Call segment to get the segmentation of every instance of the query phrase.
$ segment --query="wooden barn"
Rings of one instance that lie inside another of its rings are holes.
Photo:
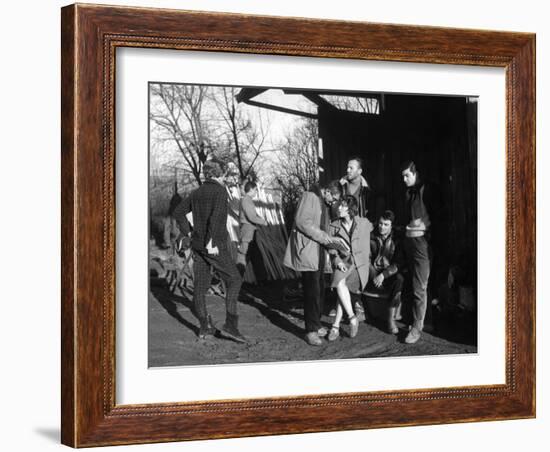
[[[317,113],[305,112],[260,102],[254,99],[266,89],[243,88],[236,97],[240,102],[302,116],[313,117],[318,119],[320,182],[341,178],[345,175],[348,159],[353,156],[360,156],[365,162],[363,173],[374,192],[374,210],[370,216],[375,220],[386,208],[396,212],[397,225],[401,225],[405,207],[404,198],[405,188],[401,178],[400,165],[409,159],[415,162],[424,180],[436,186],[441,196],[445,211],[434,251],[436,279],[444,278],[449,266],[459,264],[475,277],[477,261],[477,98],[450,96],[315,91],[311,90],[283,90],[287,94],[300,94],[317,105]]]

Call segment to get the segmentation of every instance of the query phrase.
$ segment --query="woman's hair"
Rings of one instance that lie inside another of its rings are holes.
[[[354,196],[350,195],[345,195],[342,199],[340,203],[340,205],[344,205],[348,207],[349,217],[353,218],[359,214],[359,206],[357,200]]]
[[[329,182],[326,188],[333,194],[338,193],[341,197],[342,193],[342,187],[339,181],[340,180],[333,180]]]
[[[317,183],[311,185],[308,191],[311,192],[320,197],[322,196],[322,192],[321,188],[323,188],[318,184]]]

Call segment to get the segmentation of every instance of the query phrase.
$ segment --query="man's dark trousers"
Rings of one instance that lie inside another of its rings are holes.
[[[194,250],[194,292],[193,299],[197,316],[202,323],[206,321],[207,315],[205,296],[211,284],[212,274],[212,269],[216,270],[225,284],[226,288],[226,313],[237,316],[237,301],[242,282],[242,279],[235,265],[227,248],[220,247],[218,255],[207,254],[206,250]]]
[[[396,307],[400,306],[402,289],[404,284],[404,278],[400,272],[398,272],[383,279],[382,288],[383,290],[389,292],[390,302],[389,307]],[[369,269],[369,280],[368,287],[376,291],[381,289],[375,286],[373,282],[374,278],[379,275],[372,265],[371,265]]]
[[[313,332],[317,332],[322,326],[320,320],[324,303],[325,287],[325,282],[323,269],[316,271],[306,271],[302,272],[302,278],[304,294],[304,313],[306,333]]]

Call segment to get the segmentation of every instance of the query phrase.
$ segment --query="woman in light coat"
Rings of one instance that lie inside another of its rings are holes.
[[[334,322],[327,339],[332,342],[340,336],[340,324],[344,311],[349,318],[350,324],[350,337],[354,337],[358,334],[359,322],[353,311],[350,292],[361,293],[367,285],[369,276],[370,254],[370,236],[373,226],[369,220],[358,216],[359,207],[355,197],[348,195],[342,199],[338,208],[339,219],[331,223],[329,230],[331,236],[340,238],[347,246],[347,251],[331,250],[334,272],[331,287],[336,288],[339,299]]]

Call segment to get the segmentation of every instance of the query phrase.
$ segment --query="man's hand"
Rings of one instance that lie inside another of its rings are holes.
[[[380,272],[373,280],[373,283],[377,289],[381,287],[384,280],[384,275],[381,273]]]
[[[207,253],[210,255],[217,255],[219,254],[219,250],[217,246],[214,247],[212,243],[212,239],[210,239],[206,246]]]
[[[346,271],[347,273],[347,268],[345,264],[343,263],[338,263],[337,265],[337,269],[345,273]]]

